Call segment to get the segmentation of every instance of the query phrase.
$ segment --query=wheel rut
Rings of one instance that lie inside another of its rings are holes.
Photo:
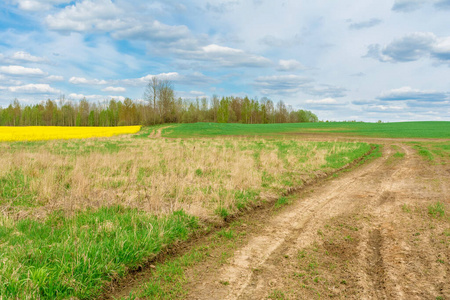
[[[383,163],[391,153],[391,149],[387,149],[385,157],[372,162],[350,173],[345,174],[340,178],[328,182],[316,192],[292,205],[288,209],[271,219],[262,231],[257,235],[250,238],[248,243],[236,251],[230,263],[217,270],[215,278],[203,283],[198,290],[193,286],[189,298],[198,299],[211,299],[210,291],[214,290],[215,299],[252,299],[258,292],[254,289],[259,289],[253,271],[262,267],[272,254],[286,250],[288,256],[290,249],[298,249],[311,243],[317,226],[330,218],[358,205],[353,203],[355,186],[361,185],[360,178],[367,178],[382,172],[392,173],[394,170],[383,170]],[[218,286],[216,282],[228,282],[226,286]]]

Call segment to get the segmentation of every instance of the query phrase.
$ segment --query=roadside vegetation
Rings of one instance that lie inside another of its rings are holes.
[[[290,190],[318,177],[341,168],[370,151],[371,145],[364,143],[327,142],[306,142],[294,139],[253,137],[249,138],[232,137],[216,139],[206,138],[180,139],[150,138],[151,130],[146,129],[135,135],[99,139],[14,142],[0,142],[0,181],[2,188],[0,192],[0,281],[4,283],[0,289],[0,298],[21,298],[62,299],[74,297],[84,299],[98,296],[108,283],[125,275],[153,258],[163,249],[179,240],[185,240],[199,226],[218,223],[255,205],[268,201],[274,203]],[[223,232],[223,238],[232,237],[233,233]]]

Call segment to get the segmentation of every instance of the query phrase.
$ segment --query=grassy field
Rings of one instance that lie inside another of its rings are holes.
[[[189,137],[235,135],[255,136],[264,135],[277,135],[281,133],[287,134],[316,133],[321,133],[345,135],[376,137],[403,138],[450,138],[450,122],[441,121],[443,122],[412,122],[390,123],[367,123],[341,122],[319,123],[268,124],[230,124],[208,123],[178,124],[163,130],[163,136],[172,137]]]
[[[269,201],[276,203],[290,189],[301,186],[307,181],[342,167],[367,153],[372,147],[365,143],[323,142],[307,142],[294,138],[231,137],[182,139],[148,138],[150,127],[133,136],[121,136],[100,139],[11,142],[0,142],[0,185],[0,283],[0,298],[23,298],[62,299],[74,297],[84,299],[96,297],[109,282],[120,277],[155,256],[165,247],[178,240],[185,240],[196,227],[219,222],[256,204]]]

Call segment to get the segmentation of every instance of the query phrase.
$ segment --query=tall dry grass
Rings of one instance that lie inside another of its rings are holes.
[[[259,138],[193,139],[135,139],[128,137],[83,141],[52,141],[30,144],[0,144],[0,179],[4,185],[17,186],[16,200],[26,194],[33,200],[25,206],[10,197],[0,199],[0,209],[16,218],[27,216],[41,217],[54,210],[70,212],[118,204],[141,209],[155,214],[164,214],[181,208],[193,215],[205,218],[213,217],[215,209],[222,207],[233,210],[238,192],[251,191],[255,197],[276,197],[280,191],[290,186],[299,184],[314,173],[329,169],[327,157],[332,154],[340,154],[349,161],[355,151],[365,151],[365,144],[353,143],[321,143],[297,141],[269,140]]]

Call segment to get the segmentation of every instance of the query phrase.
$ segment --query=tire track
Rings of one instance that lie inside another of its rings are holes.
[[[347,205],[341,204],[350,204],[346,200],[350,191],[354,190],[355,186],[360,184],[360,178],[365,178],[380,171],[385,161],[392,151],[391,149],[386,149],[387,155],[335,180],[328,182],[321,192],[312,195],[292,205],[285,211],[274,217],[259,235],[252,237],[247,244],[236,252],[230,264],[223,267],[217,272],[218,277],[203,283],[201,290],[191,292],[190,298],[201,299],[211,299],[211,293],[206,295],[202,291],[214,291],[215,299],[237,299],[242,296],[252,298],[256,292],[248,286],[252,281],[253,270],[261,267],[275,251],[284,245],[292,245],[292,241],[297,244],[300,239],[303,245],[312,242],[314,235],[307,226],[314,222],[314,226],[334,215],[338,214],[349,209]],[[217,281],[229,283],[225,286],[217,286]]]

